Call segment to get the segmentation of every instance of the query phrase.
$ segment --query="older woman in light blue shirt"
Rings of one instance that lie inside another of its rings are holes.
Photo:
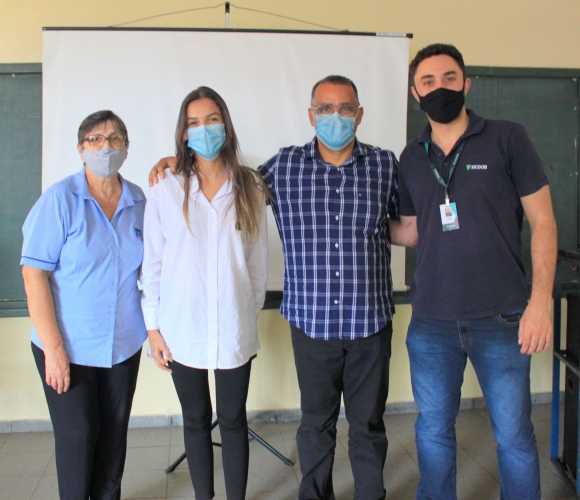
[[[128,140],[126,127],[120,118],[110,111],[101,111],[88,116],[79,127],[77,148],[84,165],[78,173],[66,178],[47,189],[31,210],[23,227],[24,239],[21,262],[31,318],[34,325],[31,336],[33,354],[42,380],[55,434],[56,461],[60,498],[75,500],[92,498],[119,499],[125,457],[128,422],[136,383],[142,344],[147,336],[142,315],[137,280],[143,254],[143,238],[142,233],[145,198],[141,189],[125,180],[117,173],[127,155]]]

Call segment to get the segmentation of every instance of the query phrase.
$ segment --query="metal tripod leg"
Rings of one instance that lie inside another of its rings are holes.
[[[248,434],[252,437],[249,439],[254,439],[257,441],[269,451],[273,454],[285,464],[291,466],[295,464],[283,455],[266,441],[249,428],[248,429]],[[186,457],[185,451],[179,458],[168,467],[165,471],[167,474],[173,472]],[[217,419],[212,422],[211,431],[218,425]],[[223,445],[220,443],[212,442],[212,446],[220,447]]]

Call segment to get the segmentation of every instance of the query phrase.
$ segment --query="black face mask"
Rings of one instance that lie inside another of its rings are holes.
[[[419,96],[421,109],[434,121],[440,123],[449,123],[455,119],[459,114],[464,105],[465,98],[463,89],[459,91],[452,90],[441,87],[431,92],[423,97]]]

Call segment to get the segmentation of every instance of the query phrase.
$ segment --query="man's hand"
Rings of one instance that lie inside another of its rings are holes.
[[[401,216],[399,220],[395,220],[389,219],[391,243],[394,245],[409,247],[416,247],[418,242],[417,217],[415,216]]]
[[[149,185],[150,187],[159,182],[159,176],[162,180],[165,176],[164,170],[169,167],[172,172],[175,172],[176,168],[176,157],[166,157],[159,160],[157,164],[153,167],[149,175]]]
[[[518,337],[518,342],[521,347],[521,353],[530,355],[536,352],[540,352],[548,349],[551,343],[553,327],[553,321],[551,301],[543,304],[533,304],[531,300],[520,321]]]
[[[159,368],[170,373],[173,371],[168,367],[167,362],[173,362],[172,355],[164,340],[164,339],[159,330],[147,330],[148,334],[151,354]]]
[[[519,342],[521,346],[521,353],[529,355],[546,349],[550,346],[553,328],[552,307],[552,295],[557,256],[557,229],[552,207],[550,191],[548,186],[544,186],[535,193],[521,198],[523,208],[530,225],[531,233],[531,250],[533,275],[530,301],[520,321],[519,336]]]
[[[61,346],[54,348],[44,348],[45,362],[45,379],[47,384],[60,394],[67,392],[70,386],[70,370],[68,357],[63,346]]]

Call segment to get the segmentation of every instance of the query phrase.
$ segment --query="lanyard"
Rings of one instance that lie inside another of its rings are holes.
[[[448,180],[446,183],[440,174],[438,169],[436,165],[432,162],[429,156],[429,142],[425,142],[425,147],[427,154],[430,167],[434,175],[437,180],[445,189],[445,202],[446,206],[449,206],[449,197],[448,190],[451,179],[455,169],[456,165],[465,145],[466,139],[463,139],[459,145],[450,169],[449,174]]]

